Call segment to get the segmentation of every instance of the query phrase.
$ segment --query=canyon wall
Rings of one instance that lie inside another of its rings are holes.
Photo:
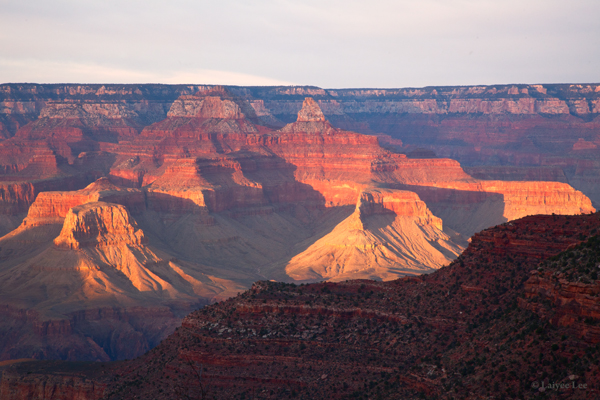
[[[456,261],[432,274],[383,282],[355,280],[336,283],[326,282],[302,285],[260,281],[239,296],[194,312],[184,319],[181,327],[155,349],[138,359],[105,370],[117,379],[108,383],[104,396],[109,399],[126,399],[139,397],[170,398],[174,392],[183,397],[245,398],[255,393],[272,393],[279,398],[295,398],[300,394],[315,398],[379,397],[385,399],[428,396],[449,399],[460,395],[486,397],[499,393],[506,397],[536,398],[556,382],[564,383],[560,388],[562,396],[590,399],[597,398],[598,371],[595,341],[563,326],[552,327],[543,318],[522,307],[527,301],[530,271],[553,257],[568,257],[568,251],[587,241],[600,227],[598,214],[581,216],[533,216],[488,229],[475,236],[468,248]],[[38,373],[40,381],[52,381],[52,371]],[[9,378],[15,379],[17,367],[9,370]],[[95,382],[101,384],[107,380],[96,378]],[[553,304],[547,310],[561,309]],[[500,385],[510,379],[511,385]]]
[[[260,88],[139,85],[4,85],[1,96],[14,123],[31,119],[0,142],[0,173],[4,235],[0,240],[1,304],[18,313],[37,312],[35,321],[26,323],[13,316],[5,321],[7,343],[0,354],[4,359],[19,356],[95,359],[113,359],[139,355],[169,333],[182,310],[227,298],[251,286],[256,280],[275,279],[287,282],[363,278],[386,280],[429,273],[453,261],[467,245],[467,237],[480,229],[530,214],[547,213],[581,214],[594,211],[590,199],[564,182],[540,182],[484,180],[468,175],[457,160],[434,158],[407,142],[388,139],[383,146],[379,136],[357,133],[339,127],[355,124],[342,107],[347,96],[378,96],[394,102],[413,96],[435,96],[416,92],[333,92],[315,88]],[[74,316],[91,310],[111,309],[120,316],[137,306],[156,329],[138,328],[104,314],[97,322],[75,323]],[[94,336],[90,328],[104,323],[119,325],[116,337]],[[75,353],[65,353],[66,344],[50,338],[53,331],[68,334]],[[516,112],[516,106],[481,105],[481,109],[499,113]],[[527,96],[525,92],[500,91],[494,97]],[[475,96],[459,89],[456,93],[440,91],[440,96]],[[150,316],[157,306],[173,317]],[[88,352],[76,344],[88,341],[95,343]],[[585,139],[575,147],[588,151],[591,147]]]
[[[494,227],[475,235],[466,251],[454,262],[428,275],[385,282],[355,280],[336,283],[322,282],[305,285],[260,281],[240,295],[188,314],[179,329],[142,357],[121,363],[74,363],[20,360],[0,367],[0,396],[9,400],[18,400],[44,394],[48,398],[125,399],[144,398],[169,399],[175,396],[193,398],[209,397],[218,399],[247,398],[256,393],[272,393],[283,400],[304,395],[314,398],[377,397],[387,399],[434,396],[444,399],[466,396],[488,397],[493,396],[536,398],[558,381],[561,396],[569,398],[597,399],[599,378],[596,337],[587,333],[598,324],[598,314],[574,313],[593,304],[573,308],[574,301],[549,302],[537,277],[553,274],[553,270],[568,268],[564,276],[553,275],[553,288],[563,279],[589,278],[592,271],[578,271],[573,261],[596,256],[600,221],[597,214],[579,216],[533,216]],[[377,199],[401,200],[406,196],[382,192],[361,196],[380,213],[392,212]],[[588,315],[584,328],[563,318],[570,314],[576,322],[582,315]],[[578,302],[592,293],[568,290]],[[598,286],[597,279],[584,285]],[[561,318],[547,320],[556,313]]]
[[[459,160],[463,166],[477,168],[477,178],[508,180],[555,180],[568,183],[582,191],[596,203],[600,202],[598,151],[600,128],[600,84],[554,84],[532,85],[513,85],[435,87],[392,89],[324,89],[312,87],[227,87],[239,104],[245,99],[244,114],[252,114],[252,121],[271,127],[280,127],[295,120],[306,96],[313,97],[325,116],[335,127],[367,134],[388,135],[390,145],[407,154],[417,154],[425,148],[440,156]],[[3,137],[10,138],[23,126],[35,121],[21,134],[29,137],[36,132],[75,129],[75,136],[113,141],[130,137],[150,124],[164,119],[175,102],[190,101],[177,98],[213,88],[195,85],[64,85],[0,84],[0,125]],[[179,115],[186,106],[175,106],[170,115]],[[527,172],[554,169],[552,173]],[[521,172],[515,174],[515,168],[521,168]],[[56,121],[63,122],[54,128]]]

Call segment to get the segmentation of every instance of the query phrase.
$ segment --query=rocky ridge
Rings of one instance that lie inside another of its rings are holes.
[[[460,254],[466,243],[456,232],[443,228],[442,220],[434,216],[414,192],[378,189],[380,190],[366,190],[361,193],[353,213],[330,232],[315,242],[301,253],[291,259],[285,267],[286,274],[297,280],[312,280],[325,279],[333,281],[341,281],[349,279],[390,279],[395,275],[418,275],[431,272],[447,264]]]
[[[177,326],[183,315],[213,298],[228,297],[243,287],[222,277],[214,277],[201,265],[178,260],[165,252],[148,245],[149,241],[125,206],[95,200],[114,199],[128,205],[139,205],[140,190],[125,189],[119,190],[105,179],[77,192],[46,192],[47,196],[39,196],[27,217],[19,228],[0,239],[2,263],[1,299],[6,322],[0,329],[3,340],[1,357],[5,359],[22,357],[105,360],[133,357],[140,354],[153,346]],[[51,202],[59,198],[60,204]],[[140,213],[140,208],[130,207]]]
[[[135,393],[161,397],[159,387],[165,393],[184,390],[187,395],[199,394],[200,388],[216,398],[226,398],[270,394],[282,398],[344,398],[364,395],[391,398],[421,395],[449,398],[469,393],[484,396],[494,393],[510,397],[536,398],[550,383],[567,381],[561,394],[579,398],[594,398],[597,394],[598,349],[594,342],[555,325],[549,325],[534,314],[516,305],[525,290],[524,282],[539,262],[577,245],[599,230],[600,224],[597,214],[577,217],[530,217],[487,230],[474,237],[468,249],[451,265],[429,275],[388,282],[358,281],[292,286],[279,283],[260,282],[243,295],[193,313],[185,319],[181,329],[146,356],[119,370],[123,374],[119,384],[109,390],[108,398],[128,398]],[[201,364],[203,371],[201,382],[193,374]]]
[[[33,338],[27,349],[17,341],[7,341],[4,359],[31,353],[38,357],[74,358],[63,351],[64,343],[43,344],[47,331],[68,331],[81,342],[90,336],[99,345],[83,359],[123,358],[152,346],[160,335],[155,331],[130,326],[125,330],[135,337],[125,354],[111,348],[116,342],[105,337],[97,338],[75,322],[77,313],[112,308],[112,313],[99,312],[100,317],[121,323],[132,307],[162,307],[165,320],[181,314],[195,303],[211,302],[232,295],[261,279],[308,280],[362,278],[390,279],[429,272],[453,260],[467,244],[462,237],[481,227],[540,212],[580,213],[594,211],[588,198],[565,184],[481,181],[468,175],[455,160],[443,159],[415,159],[380,146],[378,138],[335,128],[326,118],[317,101],[303,96],[296,120],[278,129],[260,124],[262,118],[250,99],[252,90],[215,87],[184,94],[173,101],[164,118],[143,127],[141,114],[126,112],[127,101],[143,101],[143,92],[74,92],[76,106],[55,107],[55,111],[47,110],[0,145],[0,159],[5,163],[2,178],[7,180],[5,229],[12,230],[28,207],[29,211],[21,225],[0,239],[0,273],[13,281],[3,300],[9,315],[24,324],[21,328],[8,327],[8,336]],[[86,101],[123,101],[114,107],[88,107]],[[31,296],[36,301],[24,301],[28,290],[44,293],[40,287],[51,288],[48,297]],[[170,322],[157,324],[165,335],[174,325]],[[117,125],[134,127],[136,132],[110,130]],[[38,314],[30,319],[17,317],[33,310]],[[62,278],[68,283],[59,290],[55,284]],[[32,327],[47,324],[52,328],[36,330]],[[55,191],[59,183],[67,190]],[[84,282],[85,291],[75,289]]]
[[[55,247],[74,250],[84,247],[105,247],[117,244],[132,245],[137,246],[149,243],[142,231],[137,227],[137,223],[133,220],[124,206],[101,202],[93,202],[71,208],[65,218],[63,227],[59,235],[54,241]]]
[[[321,398],[376,397],[387,399],[424,396],[438,398],[503,396],[507,398],[537,398],[548,393],[567,398],[594,399],[598,394],[598,362],[600,350],[593,336],[529,310],[535,299],[531,271],[542,274],[548,268],[569,268],[569,260],[594,257],[600,223],[598,214],[577,216],[536,216],[510,222],[484,231],[475,236],[466,251],[450,265],[431,274],[385,282],[365,280],[299,285],[261,281],[241,295],[194,312],[184,319],[182,327],[143,357],[122,364],[102,365],[97,363],[78,372],[100,391],[91,398],[126,399],[141,396],[156,398],[189,397],[238,398],[258,397],[297,398]],[[69,364],[49,366],[24,362],[3,369],[0,387],[7,398],[18,399],[44,385],[54,387],[63,380]],[[546,311],[562,310],[558,302],[544,305]],[[594,270],[580,272],[590,279]],[[598,317],[594,316],[586,323],[593,326]]]
[[[526,298],[520,300],[521,307],[531,310],[554,325],[567,328],[570,334],[583,338],[586,342],[595,343],[600,343],[600,306],[598,299],[600,292],[598,247],[599,241],[599,236],[594,236],[584,243],[546,261],[535,270],[531,271],[531,276],[525,283]]]

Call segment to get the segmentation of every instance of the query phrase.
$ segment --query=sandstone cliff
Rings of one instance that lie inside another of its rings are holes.
[[[217,398],[247,397],[255,393],[272,393],[280,398],[293,398],[301,395],[317,398],[379,397],[385,399],[426,396],[447,399],[463,396],[485,397],[499,394],[508,397],[536,398],[556,382],[563,382],[561,396],[591,399],[597,397],[598,370],[595,346],[561,327],[553,328],[534,314],[516,305],[530,270],[540,262],[576,245],[600,228],[597,214],[573,217],[530,217],[487,230],[476,236],[465,253],[452,264],[429,275],[382,282],[363,280],[298,286],[272,282],[258,282],[242,295],[197,311],[185,318],[181,328],[153,351],[121,368],[117,383],[106,390],[108,399],[140,397],[168,398],[173,392],[188,397],[207,395]],[[508,380],[510,385],[500,386]]]
[[[441,220],[433,215],[415,193],[393,190],[369,190],[361,193],[353,213],[324,236],[312,244],[305,250],[293,257],[285,267],[286,274],[297,280],[314,280],[325,279],[336,281],[351,279],[382,279],[386,280],[405,275],[418,275],[430,272],[447,264],[461,253],[466,242],[452,231],[444,232]]]
[[[38,119],[18,129],[15,136],[0,143],[1,176],[7,182],[4,199],[7,230],[17,225],[29,206],[28,215],[20,226],[0,239],[0,271],[12,283],[3,302],[14,315],[34,309],[40,315],[19,324],[47,341],[46,332],[74,331],[72,344],[89,336],[99,345],[85,355],[85,359],[124,357],[124,343],[131,343],[131,353],[138,354],[173,326],[176,316],[196,302],[206,302],[229,296],[261,279],[343,280],[352,277],[386,279],[432,271],[454,259],[466,244],[456,232],[468,235],[482,228],[528,214],[560,212],[575,214],[594,210],[587,198],[566,184],[486,181],[470,177],[457,161],[440,158],[416,159],[381,146],[378,138],[337,128],[327,120],[342,121],[340,104],[323,101],[328,92],[312,88],[184,88],[163,107],[164,114],[144,117],[152,105],[140,106],[148,92],[160,103],[160,96],[128,85],[118,90],[83,87],[73,91],[72,102],[40,101]],[[113,339],[97,338],[74,322],[75,315],[90,310],[114,309],[117,317],[104,313],[95,321],[119,324],[122,335]],[[271,106],[265,101],[260,108],[255,101],[258,94],[293,99],[293,117],[276,114],[280,129],[260,125]],[[34,348],[36,357],[75,357],[65,352],[65,345],[54,341],[46,345],[7,340],[7,358]],[[148,310],[155,306],[166,312],[161,329],[154,330],[122,321],[129,308],[138,307]],[[422,95],[396,92],[399,97]],[[26,301],[28,291],[36,294]]]
[[[520,305],[524,308],[534,311],[543,318],[549,320],[555,325],[567,328],[571,334],[581,337],[591,343],[600,343],[600,305],[597,300],[600,295],[600,286],[598,262],[598,252],[599,236],[594,236],[585,243],[568,251],[559,257],[555,257],[542,264],[535,270],[531,271],[531,275],[525,284],[525,298],[520,301]]]
[[[488,226],[520,218],[528,215],[545,214],[564,214],[568,215],[589,213],[595,211],[589,198],[566,184],[557,182],[488,181],[484,180],[473,182],[459,182],[435,183],[431,185],[401,185],[400,187],[415,191],[448,226],[466,236],[470,236],[476,232]]]
[[[57,247],[67,249],[79,249],[83,247],[104,247],[117,245],[130,245],[137,246],[148,243],[142,231],[138,229],[137,224],[131,217],[125,207],[101,202],[96,203],[92,202],[71,208],[67,214],[60,235],[53,241]]]
[[[26,224],[16,231],[0,239],[4,261],[0,270],[0,301],[6,309],[5,322],[0,328],[4,339],[0,354],[2,359],[20,357],[102,360],[134,357],[148,350],[175,328],[183,314],[198,306],[221,296],[227,297],[243,287],[225,278],[208,275],[204,266],[176,260],[166,253],[147,246],[148,240],[124,206],[101,202],[89,202],[73,207],[67,213],[61,230],[60,218],[46,218],[42,224]]]

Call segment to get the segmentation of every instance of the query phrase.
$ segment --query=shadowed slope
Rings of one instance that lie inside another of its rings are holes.
[[[0,330],[5,336],[1,357],[14,357],[27,354],[45,358],[109,359],[130,357],[146,350],[175,328],[181,316],[201,303],[220,296],[228,297],[238,292],[243,287],[231,281],[205,274],[201,265],[178,261],[163,252],[148,247],[144,234],[123,205],[93,202],[71,208],[65,218],[60,234],[49,244],[47,240],[56,230],[56,224],[45,224],[20,232],[31,241],[35,236],[36,229],[40,230],[40,250],[12,266],[4,264],[0,272],[0,299],[12,313],[27,308],[29,317],[15,326],[9,318]],[[17,234],[0,239],[4,247],[17,247],[24,240]],[[156,325],[144,326],[143,321],[135,322],[148,312]],[[94,331],[93,321],[102,321],[113,329]],[[81,344],[91,340],[93,344],[87,351]],[[134,309],[139,310],[139,316],[126,316]],[[93,317],[95,309],[104,317]],[[76,350],[72,353],[68,351],[70,347]]]

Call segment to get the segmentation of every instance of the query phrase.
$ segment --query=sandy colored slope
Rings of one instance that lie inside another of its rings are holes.
[[[441,221],[432,214],[414,193],[394,190],[372,190],[362,193],[354,213],[339,224],[330,232],[299,254],[293,257],[285,267],[285,272],[292,278],[298,280],[315,280],[326,279],[332,281],[363,278],[388,280],[407,275],[417,275],[430,272],[447,264],[461,253],[464,247],[464,240],[454,233],[447,233],[442,230]]]
[[[13,254],[21,250],[24,261],[11,265],[4,263],[0,273],[0,291],[3,302],[53,313],[66,312],[80,308],[115,306],[147,306],[179,301],[194,303],[200,298],[210,299],[227,297],[244,288],[222,275],[218,278],[202,272],[202,265],[176,260],[162,251],[153,249],[147,245],[143,232],[128,213],[124,206],[100,202],[87,204],[71,209],[58,236],[53,240],[52,236],[56,234],[56,225],[44,225],[15,232],[0,239],[0,246]],[[39,247],[37,251],[28,246],[36,240]]]
[[[0,274],[2,298],[10,303],[58,313],[68,312],[83,308],[115,306],[126,307],[165,304],[175,301],[197,302],[199,297],[207,298],[226,297],[236,293],[243,288],[230,281],[213,277],[202,272],[201,266],[169,261],[159,257],[160,253],[144,246],[122,245],[101,249],[66,250],[50,247],[29,261]]]

